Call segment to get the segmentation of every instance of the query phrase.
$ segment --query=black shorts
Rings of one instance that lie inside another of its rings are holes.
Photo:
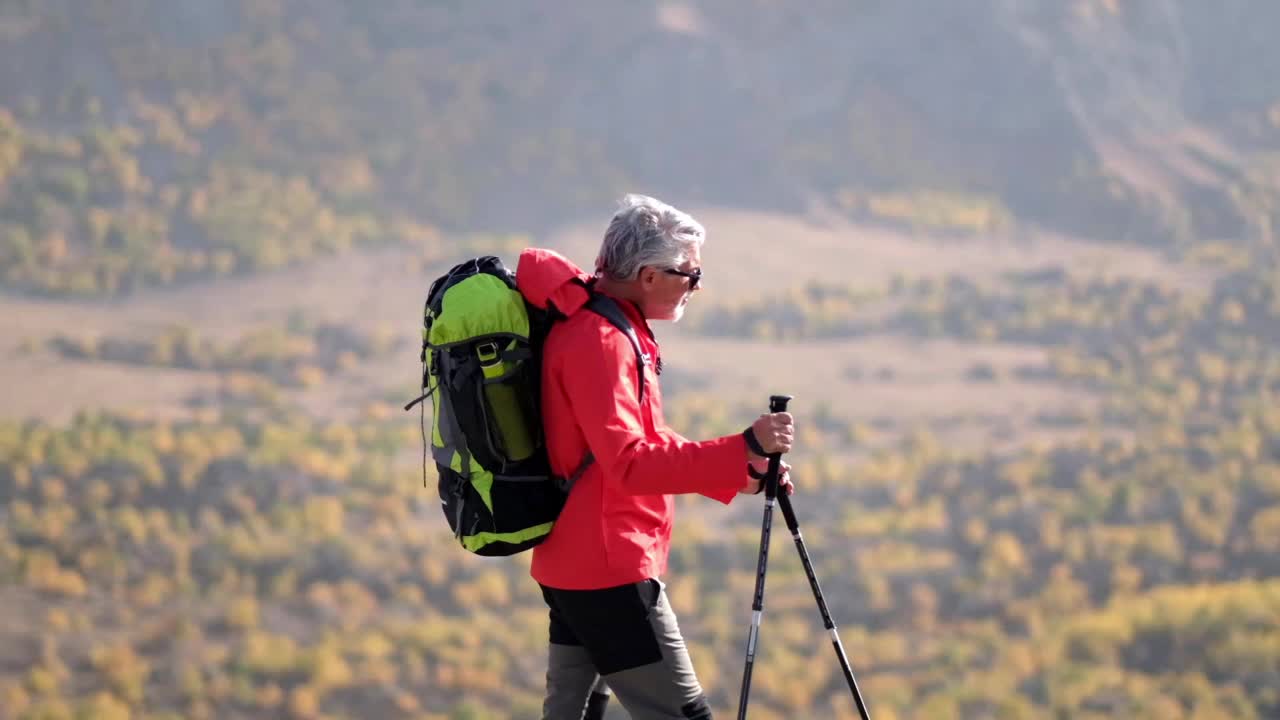
[[[542,594],[549,608],[549,631],[550,649],[544,719],[581,718],[590,693],[601,678],[634,719],[661,718],[709,720],[712,714],[695,674],[675,616],[668,603],[663,584],[657,579],[597,590],[563,590],[542,586]]]

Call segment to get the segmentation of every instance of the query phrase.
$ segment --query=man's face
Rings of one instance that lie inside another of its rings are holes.
[[[644,311],[647,318],[657,320],[669,320],[677,323],[682,317],[685,307],[694,293],[700,290],[702,286],[698,280],[687,275],[698,275],[701,271],[700,247],[695,246],[686,261],[676,268],[654,268],[644,283],[645,294]]]

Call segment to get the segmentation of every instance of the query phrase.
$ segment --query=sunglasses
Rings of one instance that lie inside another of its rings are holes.
[[[663,270],[666,274],[676,275],[690,279],[689,286],[689,290],[692,291],[697,287],[702,277],[702,268],[700,267],[690,272],[683,271],[672,268],[667,268]]]

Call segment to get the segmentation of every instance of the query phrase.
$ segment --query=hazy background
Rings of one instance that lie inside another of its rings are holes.
[[[668,422],[692,438],[740,431],[778,391],[797,395],[796,508],[856,674],[875,718],[1280,718],[1280,239],[1280,5],[1272,2],[1157,0],[474,3],[416,0],[0,0],[0,718],[536,718],[543,684],[546,612],[523,557],[486,561],[459,549],[439,512],[432,469],[423,480],[419,420],[398,407],[416,395],[422,298],[432,278],[468,256],[550,246],[587,266],[620,196],[643,191],[690,211],[707,226],[706,286],[679,325],[658,324]],[[759,536],[759,502],[681,498],[668,589],[717,716],[735,711]],[[783,536],[773,548],[751,717],[856,717],[797,558]]]

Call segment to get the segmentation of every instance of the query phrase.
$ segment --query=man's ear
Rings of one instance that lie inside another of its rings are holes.
[[[638,277],[642,287],[649,289],[653,287],[657,279],[657,270],[649,266],[641,266]]]

